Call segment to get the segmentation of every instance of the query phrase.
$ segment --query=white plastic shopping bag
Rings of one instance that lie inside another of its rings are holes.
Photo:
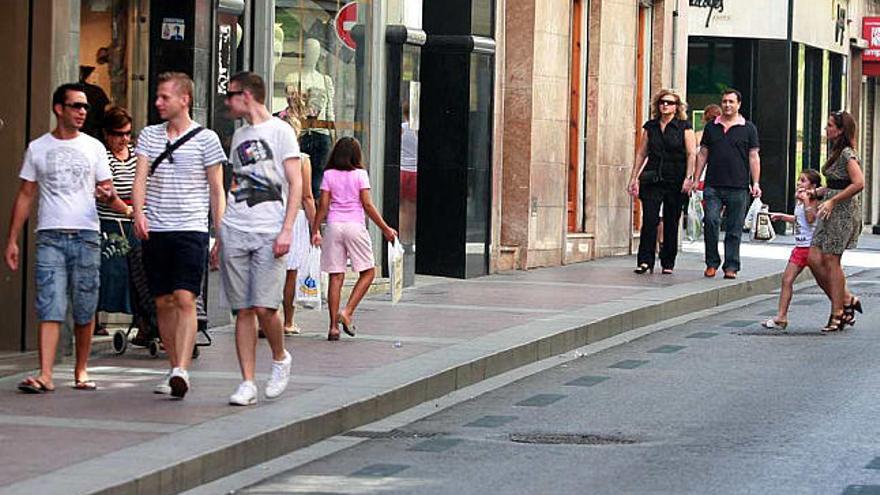
[[[754,225],[751,234],[752,240],[764,242],[769,242],[775,239],[776,235],[772,223],[768,205],[764,205],[755,218]]]
[[[752,230],[755,224],[756,216],[761,210],[764,205],[760,198],[761,197],[756,197],[752,202],[746,215],[745,220],[743,226],[743,231],[748,232]]]
[[[321,270],[320,266],[321,248],[313,246],[309,248],[304,266],[301,266],[297,273],[296,288],[295,298],[296,302],[303,306],[319,310],[321,309]]]
[[[404,271],[403,269],[404,249],[398,238],[395,238],[393,242],[388,242],[387,248],[388,256],[388,266],[390,274],[391,297],[392,303],[397,303],[402,297]]]
[[[690,241],[696,241],[702,236],[703,226],[703,220],[704,212],[700,195],[695,192],[690,195],[687,212],[686,239]]]

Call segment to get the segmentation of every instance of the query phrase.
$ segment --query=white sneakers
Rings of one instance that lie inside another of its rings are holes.
[[[172,369],[170,377],[168,381],[171,391],[170,393],[172,397],[179,398],[183,398],[189,390],[189,380],[188,373],[186,370],[179,368]]]
[[[286,350],[283,361],[273,361],[271,367],[270,376],[265,385],[265,396],[270,399],[280,396],[284,391],[288,385],[292,363],[292,355]],[[237,405],[244,406],[257,404],[257,386],[251,381],[245,381],[240,383],[234,394],[230,395],[229,402],[232,405]]]
[[[281,361],[273,361],[271,367],[270,377],[267,381],[265,388],[265,394],[267,398],[275,398],[282,394],[288,385],[292,362],[292,357],[290,353],[285,350],[285,358]]]
[[[230,395],[229,402],[232,405],[244,406],[256,404],[257,400],[257,386],[251,381],[244,381],[239,385],[234,394]]]
[[[172,391],[169,381],[171,377],[172,372],[170,369],[163,377],[160,382],[155,385],[153,391],[155,394],[159,394],[170,395]]]

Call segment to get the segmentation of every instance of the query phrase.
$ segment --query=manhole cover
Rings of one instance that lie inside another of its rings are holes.
[[[610,445],[633,444],[637,443],[637,440],[619,435],[577,434],[555,433],[510,433],[509,440],[517,443],[558,445],[562,444],[579,445]]]
[[[442,435],[442,433],[430,432],[414,432],[395,429],[388,431],[382,431],[360,430],[345,432],[342,436],[359,438],[378,439],[401,439],[424,438],[431,438]]]

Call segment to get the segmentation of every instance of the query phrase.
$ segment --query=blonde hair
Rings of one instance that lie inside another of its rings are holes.
[[[677,102],[677,106],[675,114],[675,118],[681,120],[687,120],[686,110],[687,106],[681,99],[679,95],[670,89],[662,89],[656,93],[652,100],[651,107],[651,117],[654,119],[658,118],[661,114],[659,108],[661,99],[666,96],[674,96]]]
[[[285,110],[283,119],[292,127],[298,136],[302,130],[302,122],[306,116],[306,103],[305,98],[299,90],[293,85],[288,85],[286,88],[288,106]]]
[[[169,82],[173,82],[175,85],[178,93],[187,95],[189,98],[190,107],[193,103],[194,85],[190,76],[182,72],[175,72],[164,72],[159,74],[158,79],[158,84]]]

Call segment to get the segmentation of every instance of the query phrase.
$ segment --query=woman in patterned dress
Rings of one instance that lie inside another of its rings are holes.
[[[827,324],[822,330],[826,332],[838,331],[855,322],[855,311],[863,312],[860,300],[849,291],[846,285],[846,278],[841,266],[841,257],[845,249],[855,248],[862,229],[861,206],[858,194],[864,189],[864,176],[855,152],[856,123],[852,115],[844,111],[832,113],[827,120],[826,135],[832,146],[830,157],[821,170],[826,177],[826,186],[816,191],[823,200],[817,210],[818,220],[809,254],[809,265],[817,281],[831,301],[831,313]]]

